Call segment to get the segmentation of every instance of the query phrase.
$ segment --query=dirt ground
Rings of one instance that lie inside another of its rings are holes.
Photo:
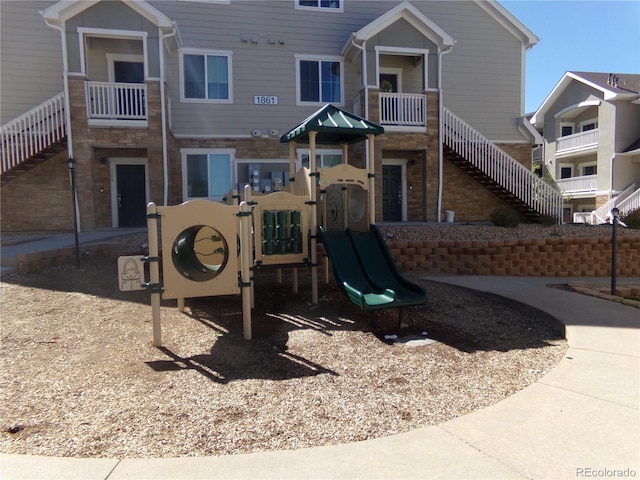
[[[148,292],[119,292],[115,259],[87,258],[79,270],[67,265],[36,274],[6,276],[1,283],[2,311],[0,370],[0,452],[81,457],[148,457],[220,455],[345,443],[389,435],[443,422],[493,404],[517,392],[549,372],[565,354],[567,346],[561,331],[542,313],[462,289],[420,279],[425,275],[412,271],[411,278],[428,289],[427,305],[406,309],[401,329],[396,311],[380,311],[373,316],[359,311],[333,284],[320,283],[320,304],[312,306],[309,273],[300,273],[300,292],[293,295],[287,271],[280,285],[271,270],[255,271],[256,308],[253,312],[253,341],[243,340],[240,296],[188,299],[185,313],[177,312],[174,301],[163,301],[163,348],[152,347],[151,311]],[[413,346],[404,339],[437,340],[429,345]],[[402,342],[384,338],[396,334]]]

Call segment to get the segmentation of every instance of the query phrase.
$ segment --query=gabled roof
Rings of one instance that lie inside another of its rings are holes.
[[[504,7],[501,4],[494,0],[475,0],[476,4],[484,10],[513,35],[522,41],[525,48],[528,49],[532,47],[540,41],[540,38],[536,35]]]
[[[75,16],[102,0],[61,0],[40,12],[43,17],[48,23],[59,24]],[[144,0],[120,0],[125,4],[158,27],[172,29],[174,28],[174,24],[168,17]]]
[[[634,100],[640,98],[640,75],[636,74],[611,74],[595,72],[589,72],[567,71],[562,78],[543,102],[532,118],[532,124],[538,124],[544,120],[544,116],[564,91],[574,82],[579,82],[592,88],[602,93],[603,99],[607,101],[611,100],[626,99]]]
[[[381,16],[377,18],[353,34],[343,48],[343,52],[347,50],[350,45],[352,40],[358,42],[366,41],[375,35],[379,33],[400,19],[404,19],[423,35],[431,40],[441,49],[447,49],[452,47],[455,43],[453,38],[409,2],[409,1],[405,0]]]
[[[363,140],[370,134],[377,135],[384,133],[384,127],[345,111],[331,104],[327,104],[306,119],[300,124],[281,136],[280,143],[286,143],[294,140],[301,143],[309,143],[309,131],[317,131],[316,144],[334,145],[348,144]]]

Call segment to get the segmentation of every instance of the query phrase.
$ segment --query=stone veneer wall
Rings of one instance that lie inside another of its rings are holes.
[[[433,274],[520,276],[560,276],[607,276],[611,274],[611,239],[607,238],[549,238],[539,239],[480,241],[396,241],[387,243],[400,271],[420,269]],[[617,276],[640,276],[640,237],[617,238]]]
[[[599,276],[611,276],[611,240],[607,238],[551,238],[547,239],[531,239],[488,241],[394,241],[387,244],[401,272],[419,269],[431,274],[564,277]],[[19,272],[34,272],[54,266],[75,262],[75,252],[73,246],[50,251],[17,255],[17,268]],[[618,238],[617,275],[622,277],[640,276],[640,237]],[[85,246],[81,246],[81,255],[104,255],[115,260],[120,255],[147,254],[143,251],[124,251],[117,243],[106,243]]]
[[[66,163],[68,154],[64,151],[42,163],[30,171],[18,177],[2,187],[0,196],[1,202],[1,220],[0,229],[4,232],[54,231],[73,230],[73,216],[69,170]]]

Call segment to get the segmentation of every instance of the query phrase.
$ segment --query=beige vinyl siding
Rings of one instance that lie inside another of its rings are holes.
[[[318,108],[296,106],[295,55],[325,55],[338,56],[351,35],[398,4],[394,1],[345,1],[344,13],[295,10],[294,0],[272,1],[237,0],[227,4],[212,4],[151,1],[155,7],[177,22],[184,48],[233,51],[233,104],[180,102],[180,82],[178,54],[172,52],[167,63],[167,80],[170,88],[173,132],[183,135],[248,135],[252,130],[289,129]],[[492,140],[503,141],[524,141],[517,127],[517,118],[522,115],[523,73],[523,43],[472,1],[448,2],[412,1],[425,15],[456,40],[452,53],[443,57],[444,104],[453,111]],[[350,109],[360,89],[360,60],[353,63],[345,61],[343,75],[348,82],[345,86],[344,108]],[[430,42],[423,40],[412,48],[429,48],[429,87],[435,86],[436,67],[434,57],[437,53]],[[279,106],[253,106],[253,95],[278,95]],[[378,81],[369,75],[368,84],[374,84]],[[403,39],[385,38],[384,43]],[[373,49],[375,42],[368,42],[367,49]],[[391,26],[389,33],[398,29]],[[374,62],[368,61],[369,69]]]
[[[259,130],[266,134],[271,129],[282,133],[299,123],[301,119],[317,110],[318,106],[296,106],[296,55],[324,55],[340,59],[340,52],[353,28],[342,13],[295,10],[293,1],[269,1],[265,2],[233,2],[229,5],[210,5],[207,15],[197,8],[181,8],[178,13],[175,5],[160,3],[154,4],[172,19],[177,17],[184,49],[228,50],[233,52],[233,104],[216,104],[179,101],[180,77],[178,67],[178,55],[172,54],[167,74],[171,95],[174,133],[194,135],[249,135],[252,130]],[[344,108],[351,108],[354,94],[359,87],[359,65],[346,62],[342,74],[350,79],[343,102]],[[274,95],[278,97],[278,106],[252,104],[254,95]],[[321,30],[323,35],[309,34]],[[319,25],[320,20],[328,21]]]
[[[80,72],[80,54],[78,28],[91,28],[137,32],[146,32],[147,36],[148,69],[151,77],[159,78],[158,39],[158,28],[150,22],[126,5],[118,1],[100,2],[86,9],[83,13],[72,18],[66,24],[67,39],[69,52],[69,72]],[[106,81],[105,72],[100,70],[106,68],[105,53],[120,53],[141,54],[142,40],[133,40],[127,50],[127,41],[120,40],[110,43],[99,37],[94,39],[89,36],[89,40],[85,42],[86,56],[93,59],[94,72],[86,72],[92,80]],[[101,64],[101,69],[96,66]]]
[[[517,118],[522,115],[522,100],[523,50],[521,42],[501,26],[481,8],[472,2],[445,2],[449,9],[450,24],[442,27],[457,41],[451,54],[443,56],[443,99],[445,106],[462,118],[490,139],[496,141],[522,141],[523,137],[517,128]]]
[[[23,1],[1,0],[0,5],[0,106],[1,124],[4,124],[59,93],[63,91],[62,72],[61,39],[59,33],[46,26],[38,11],[48,7],[55,2]]]

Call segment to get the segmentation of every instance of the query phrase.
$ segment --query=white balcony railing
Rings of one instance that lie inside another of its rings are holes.
[[[119,83],[86,81],[85,86],[87,105],[87,113],[88,119],[107,120],[147,120],[147,100],[146,85],[137,83]]]
[[[566,153],[574,151],[578,151],[590,148],[597,147],[598,143],[598,129],[591,130],[563,137],[557,139],[556,153]]]
[[[380,92],[380,125],[418,127],[426,127],[426,95],[422,94],[396,93]]]
[[[559,189],[565,194],[588,193],[588,192],[595,193],[597,189],[597,175],[589,175],[585,176],[574,177],[556,180]]]

